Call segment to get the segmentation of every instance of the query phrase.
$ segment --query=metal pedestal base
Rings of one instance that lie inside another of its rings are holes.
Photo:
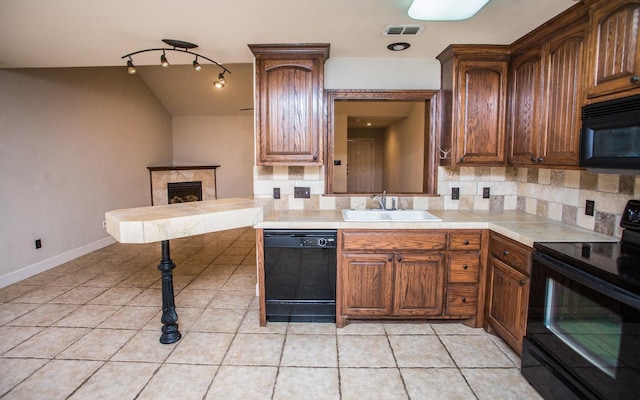
[[[169,344],[174,343],[180,340],[181,334],[178,329],[178,316],[176,312],[175,307],[173,284],[173,276],[172,271],[175,266],[170,257],[170,253],[169,240],[161,241],[162,245],[162,259],[157,268],[161,271],[162,279],[162,314],[161,321],[163,325],[162,329],[162,333],[160,337],[160,343],[165,344]]]

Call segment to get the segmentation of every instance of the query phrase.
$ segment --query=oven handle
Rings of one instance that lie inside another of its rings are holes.
[[[640,296],[629,291],[623,288],[618,287],[595,276],[570,265],[558,259],[543,253],[535,249],[533,253],[533,258],[547,267],[570,279],[623,303],[635,309],[640,311]]]

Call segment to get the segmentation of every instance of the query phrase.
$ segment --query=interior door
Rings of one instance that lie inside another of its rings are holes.
[[[370,193],[374,191],[374,139],[348,139],[347,146],[347,192],[352,193]]]

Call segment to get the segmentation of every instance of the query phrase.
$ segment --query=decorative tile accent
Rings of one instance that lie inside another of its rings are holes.
[[[580,176],[580,189],[587,190],[598,190],[598,174],[591,173],[587,171],[581,171]]]
[[[538,176],[539,170],[536,168],[528,168],[527,171],[527,182],[534,183],[538,183]]]
[[[620,176],[619,187],[619,193],[627,195],[632,195],[634,194],[636,177],[634,176],[626,175],[622,175]]]
[[[305,168],[300,166],[289,166],[288,169],[288,176],[290,180],[300,180],[304,179],[305,173]]]
[[[565,179],[565,171],[563,170],[551,170],[550,177],[550,184],[554,186],[560,186],[564,185]]]
[[[537,207],[536,211],[536,215],[547,218],[548,214],[548,202],[544,200],[538,200],[537,203],[536,207]]]
[[[613,214],[601,212],[596,212],[595,217],[595,231],[601,233],[608,235],[614,235],[615,228],[616,224],[616,216]]]

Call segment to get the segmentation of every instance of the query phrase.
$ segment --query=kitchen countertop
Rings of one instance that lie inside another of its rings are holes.
[[[289,210],[273,212],[262,221],[256,224],[255,228],[274,229],[489,229],[531,247],[535,241],[590,242],[594,241],[617,242],[618,238],[518,211],[447,211],[429,210],[430,213],[443,220],[436,222],[382,222],[378,221],[364,222],[344,221],[340,210]]]
[[[235,228],[251,226],[263,220],[273,210],[273,201],[269,199],[237,198],[223,199],[123,209],[110,211],[105,214],[106,229],[119,243],[150,243]]]

